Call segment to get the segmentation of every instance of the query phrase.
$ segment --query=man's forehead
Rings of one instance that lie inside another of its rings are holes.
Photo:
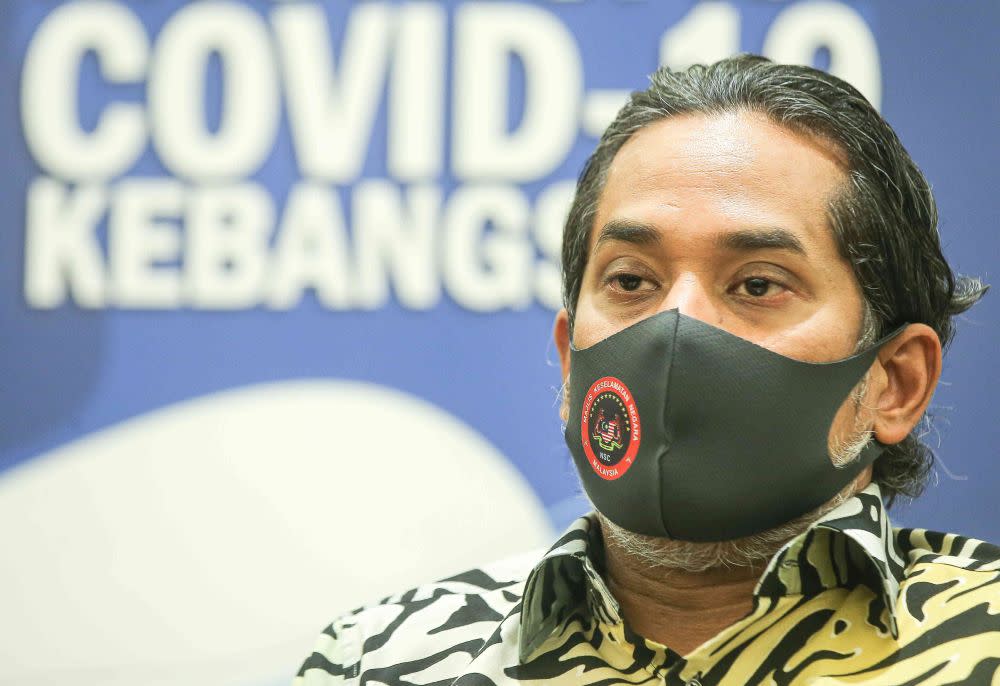
[[[731,112],[716,114],[693,113],[674,116],[650,124],[637,131],[622,147],[615,156],[610,166],[608,178],[625,173],[655,175],[683,163],[688,170],[708,173],[741,171],[751,167],[758,153],[753,141],[757,135],[756,126],[772,127],[767,120],[756,114]]]
[[[759,235],[772,228],[798,234],[802,243],[818,240],[832,245],[827,218],[828,202],[846,180],[842,156],[829,142],[777,126],[758,113],[735,112],[731,113],[681,115],[654,123],[637,132],[614,157],[599,203],[591,246],[602,237],[601,229],[611,223],[631,223],[661,229],[680,216],[687,222],[717,219],[729,229],[751,229]]]
[[[773,122],[761,113],[742,111],[717,113],[693,113],[674,116],[649,124],[632,135],[615,156],[609,168],[608,183],[613,182],[617,177],[628,176],[631,182],[644,179],[654,181],[661,175],[682,171],[684,180],[699,182],[706,177],[748,174],[766,171],[806,180],[841,179],[847,171],[847,161],[843,152],[837,145],[822,137],[791,129]]]

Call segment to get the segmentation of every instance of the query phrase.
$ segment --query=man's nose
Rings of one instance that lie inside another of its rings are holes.
[[[682,314],[713,325],[719,320],[717,305],[710,291],[695,274],[684,274],[675,279],[671,285],[660,309],[663,311],[676,309]]]

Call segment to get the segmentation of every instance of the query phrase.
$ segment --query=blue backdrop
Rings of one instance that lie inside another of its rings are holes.
[[[558,365],[549,330],[558,300],[558,241],[571,183],[614,109],[661,61],[680,65],[746,50],[827,68],[857,84],[880,108],[934,186],[946,254],[957,271],[993,280],[998,257],[1000,77],[1000,6],[987,2],[671,2],[604,0],[513,2],[63,2],[9,0],[3,9],[0,132],[6,162],[1,201],[8,219],[0,238],[0,505],[19,509],[0,531],[28,562],[0,581],[24,594],[33,570],[55,566],[64,546],[32,547],[32,529],[86,520],[77,536],[111,537],[120,509],[100,517],[69,507],[58,489],[86,483],[88,466],[101,458],[87,438],[207,397],[240,398],[240,389],[286,389],[293,380],[353,381],[413,400],[503,457],[508,482],[527,486],[522,500],[493,508],[536,509],[548,526],[527,543],[537,545],[583,508],[557,417]],[[997,397],[1000,305],[992,294],[961,319],[933,405],[936,429],[926,438],[940,457],[935,481],[921,500],[895,509],[894,521],[1000,541]],[[338,448],[315,459],[342,465],[307,519],[323,519],[345,491],[372,489],[395,474],[378,435],[395,427],[360,428],[375,406],[359,401],[329,417]],[[494,477],[444,489],[440,469],[455,475],[465,454],[440,455],[444,439],[401,444],[417,460],[445,460],[417,477],[427,512],[447,507],[456,488],[489,500]],[[108,650],[102,662],[66,657],[65,670],[90,669],[95,684],[133,678]],[[179,658],[152,656],[160,671],[142,671],[148,683],[190,683]],[[55,678],[25,647],[0,676]],[[40,487],[27,515],[18,484],[52,466],[58,486]],[[222,451],[225,438],[172,434],[180,450]],[[100,488],[134,489],[125,473],[105,464]],[[231,683],[282,682],[281,663]],[[353,597],[314,609],[306,634],[331,610],[370,598]],[[167,511],[184,510],[184,489],[169,492]],[[252,431],[289,431],[287,422],[268,427],[268,409]],[[178,483],[199,482],[198,455]],[[221,664],[240,652],[204,656],[198,648],[191,655]],[[128,574],[107,563],[115,584],[129,587]],[[440,545],[463,546],[428,535],[427,557]],[[0,619],[0,635],[24,633],[9,620]],[[140,439],[125,452],[150,462]],[[356,512],[351,526],[364,534],[368,516]],[[362,476],[358,464],[380,465],[384,473]],[[407,505],[389,523],[424,512]],[[24,599],[21,618],[41,613]],[[129,555],[124,539],[110,549]],[[83,444],[72,457],[59,450]]]

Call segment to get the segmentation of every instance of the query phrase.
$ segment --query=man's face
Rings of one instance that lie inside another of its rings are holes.
[[[772,124],[761,115],[732,113],[719,115],[690,115],[667,119],[642,129],[621,148],[611,165],[590,238],[589,255],[578,300],[573,343],[583,349],[655,313],[671,308],[794,359],[816,362],[839,360],[855,351],[862,321],[862,296],[849,263],[840,257],[828,221],[827,204],[846,180],[842,158],[832,145]],[[834,424],[833,436],[850,430],[854,414],[846,401]],[[568,371],[569,347],[560,340],[564,376]]]

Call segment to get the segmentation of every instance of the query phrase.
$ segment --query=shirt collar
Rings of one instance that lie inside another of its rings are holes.
[[[790,541],[771,558],[754,591],[755,596],[812,595],[832,587],[850,587],[862,582],[879,595],[888,613],[888,632],[897,637],[896,600],[904,568],[902,555],[894,536],[877,484],[873,483],[812,524],[809,529]],[[584,608],[601,623],[616,624],[621,621],[620,607],[596,569],[603,556],[603,546],[595,513],[591,513],[576,520],[540,560],[527,577],[523,596],[518,656],[525,662],[576,613]]]
[[[620,608],[598,572],[594,562],[603,554],[598,521],[592,513],[576,520],[536,565],[527,577],[522,602],[519,642],[519,657],[523,663],[535,652],[583,606],[595,617],[605,623],[616,624],[620,621]]]
[[[755,590],[755,595],[775,596],[799,594],[813,595],[827,588],[852,587],[860,583],[866,585],[879,595],[888,614],[888,630],[894,637],[898,636],[897,615],[897,599],[905,568],[902,552],[896,539],[877,484],[873,483],[818,520],[805,532],[789,542],[771,559]]]

